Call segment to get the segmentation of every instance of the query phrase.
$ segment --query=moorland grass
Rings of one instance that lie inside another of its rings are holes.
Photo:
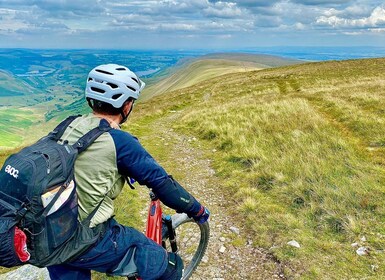
[[[384,191],[385,119],[385,59],[369,59],[365,60],[336,61],[307,64],[226,75],[185,88],[157,96],[145,102],[138,103],[129,125],[124,127],[139,137],[145,146],[161,163],[172,164],[161,147],[156,146],[156,137],[145,132],[148,126],[176,110],[184,116],[175,121],[173,128],[197,138],[207,157],[211,158],[219,180],[218,191],[231,194],[227,197],[230,212],[244,222],[254,237],[253,244],[268,249],[283,265],[286,278],[315,279],[385,279],[385,262],[384,258],[385,242],[385,195]],[[125,192],[117,206],[119,216],[128,211],[124,204],[132,192]],[[370,254],[360,257],[352,243],[367,247]],[[302,247],[296,249],[286,243],[291,240],[297,240]],[[134,214],[137,225],[142,226],[139,215]],[[244,242],[239,242],[233,246],[242,246]]]
[[[157,119],[171,111],[180,110],[184,116],[174,124],[174,128],[199,138],[207,149],[207,156],[214,160],[213,165],[223,182],[223,187],[233,195],[229,199],[235,214],[242,218],[254,235],[254,244],[269,249],[278,260],[286,264],[285,273],[287,277],[297,277],[305,279],[347,279],[370,278],[377,279],[385,277],[383,252],[385,248],[384,209],[385,203],[384,182],[385,117],[384,113],[385,91],[385,58],[336,62],[313,63],[223,76],[191,87],[168,93],[138,105],[137,121]],[[367,256],[358,256],[353,243],[370,248]],[[286,245],[289,240],[296,240],[302,245],[299,249]]]
[[[209,59],[200,59],[178,68],[172,68],[171,73],[167,76],[154,84],[148,86],[141,95],[141,100],[145,100],[164,93],[186,87],[198,84],[224,74],[230,73],[241,72],[265,68],[269,66],[259,64],[251,61],[250,62],[244,61],[230,60],[215,58],[217,59]]]

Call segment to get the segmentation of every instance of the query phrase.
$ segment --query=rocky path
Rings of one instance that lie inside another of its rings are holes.
[[[230,207],[234,207],[234,201],[228,202],[229,198],[221,191],[221,187],[216,177],[215,172],[211,167],[211,160],[204,157],[201,146],[197,142],[195,138],[189,137],[176,133],[170,126],[173,121],[179,117],[179,112],[174,112],[172,116],[155,123],[157,133],[164,143],[169,146],[169,157],[175,160],[175,166],[179,173],[185,174],[185,178],[179,182],[194,195],[199,200],[211,210],[210,226],[211,230],[209,246],[203,261],[194,274],[192,280],[203,279],[222,280],[233,279],[285,279],[282,266],[265,250],[253,246],[252,237],[247,234],[241,222],[232,217],[230,213]]]
[[[191,279],[196,280],[202,279],[209,280],[253,279],[285,279],[282,265],[275,261],[273,257],[265,250],[254,246],[252,242],[253,238],[247,232],[240,221],[231,216],[230,207],[235,207],[235,202],[223,192],[214,170],[210,167],[211,163],[210,159],[205,158],[201,147],[195,138],[190,137],[176,133],[171,127],[172,122],[179,117],[179,113],[175,112],[169,117],[156,122],[148,128],[155,130],[161,146],[166,144],[169,158],[175,160],[174,170],[181,174],[185,174],[184,178],[178,181],[199,200],[211,210],[210,226],[211,232],[209,245],[205,257]],[[0,280],[10,279],[15,280],[21,279],[32,280],[49,280],[46,269],[38,269],[31,266],[23,266],[22,268],[0,276]],[[172,170],[167,170],[172,174]]]

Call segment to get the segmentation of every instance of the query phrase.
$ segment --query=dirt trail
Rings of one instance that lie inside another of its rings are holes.
[[[174,160],[179,172],[186,176],[179,182],[200,201],[211,210],[210,227],[210,242],[206,254],[197,270],[192,276],[191,280],[204,280],[257,279],[285,279],[282,266],[265,250],[252,245],[252,236],[248,235],[241,222],[230,216],[230,207],[234,206],[234,201],[228,202],[215,175],[215,171],[211,167],[211,161],[204,157],[202,149],[195,143],[196,139],[176,133],[171,127],[172,123],[180,117],[180,113],[175,112],[168,117],[154,123],[148,128],[153,130],[168,148],[168,157]],[[49,279],[45,269],[40,269],[30,266],[25,266],[20,269],[4,275],[0,275],[0,279]]]
[[[273,257],[265,250],[256,247],[252,245],[252,237],[247,234],[241,222],[230,216],[230,208],[234,204],[229,204],[221,188],[215,175],[215,171],[210,167],[211,163],[209,159],[204,158],[202,150],[196,145],[192,145],[197,139],[176,133],[171,127],[172,122],[180,117],[180,113],[175,112],[169,117],[156,122],[153,126],[159,136],[163,139],[165,144],[172,143],[168,148],[170,158],[174,159],[179,171],[186,176],[180,183],[194,195],[199,200],[210,209],[211,213],[210,224],[211,231],[210,238],[210,243],[206,255],[197,271],[193,275],[192,279],[210,279],[215,280],[226,279],[285,279],[281,265],[275,261]]]

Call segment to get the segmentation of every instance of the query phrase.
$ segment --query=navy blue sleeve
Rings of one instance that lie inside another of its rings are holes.
[[[150,188],[155,188],[168,178],[168,174],[142,146],[137,139],[130,134],[124,131],[113,129],[109,132],[115,144],[117,156],[117,165],[119,173],[134,179],[142,185],[146,185]]]
[[[141,145],[138,140],[130,134],[124,131],[113,129],[109,132],[112,137],[116,148],[117,158],[117,165],[119,173],[134,179],[142,185],[145,185],[153,190],[153,191],[164,204],[180,212],[184,212],[191,216],[193,216],[198,213],[202,205],[165,171],[145,149]]]

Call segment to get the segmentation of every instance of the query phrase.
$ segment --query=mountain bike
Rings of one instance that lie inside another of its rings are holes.
[[[167,251],[177,253],[182,258],[184,265],[184,269],[182,279],[185,280],[190,278],[194,271],[200,263],[206,251],[209,240],[210,230],[208,222],[201,224],[195,222],[193,218],[189,218],[186,213],[177,213],[171,216],[163,213],[160,202],[153,192],[150,192],[151,199],[148,211],[148,215],[146,229],[146,236],[163,246]],[[135,270],[135,266],[130,266],[133,262],[133,253],[129,253],[121,262],[116,270],[109,275],[115,276],[126,276],[130,280],[141,280],[136,275]]]

